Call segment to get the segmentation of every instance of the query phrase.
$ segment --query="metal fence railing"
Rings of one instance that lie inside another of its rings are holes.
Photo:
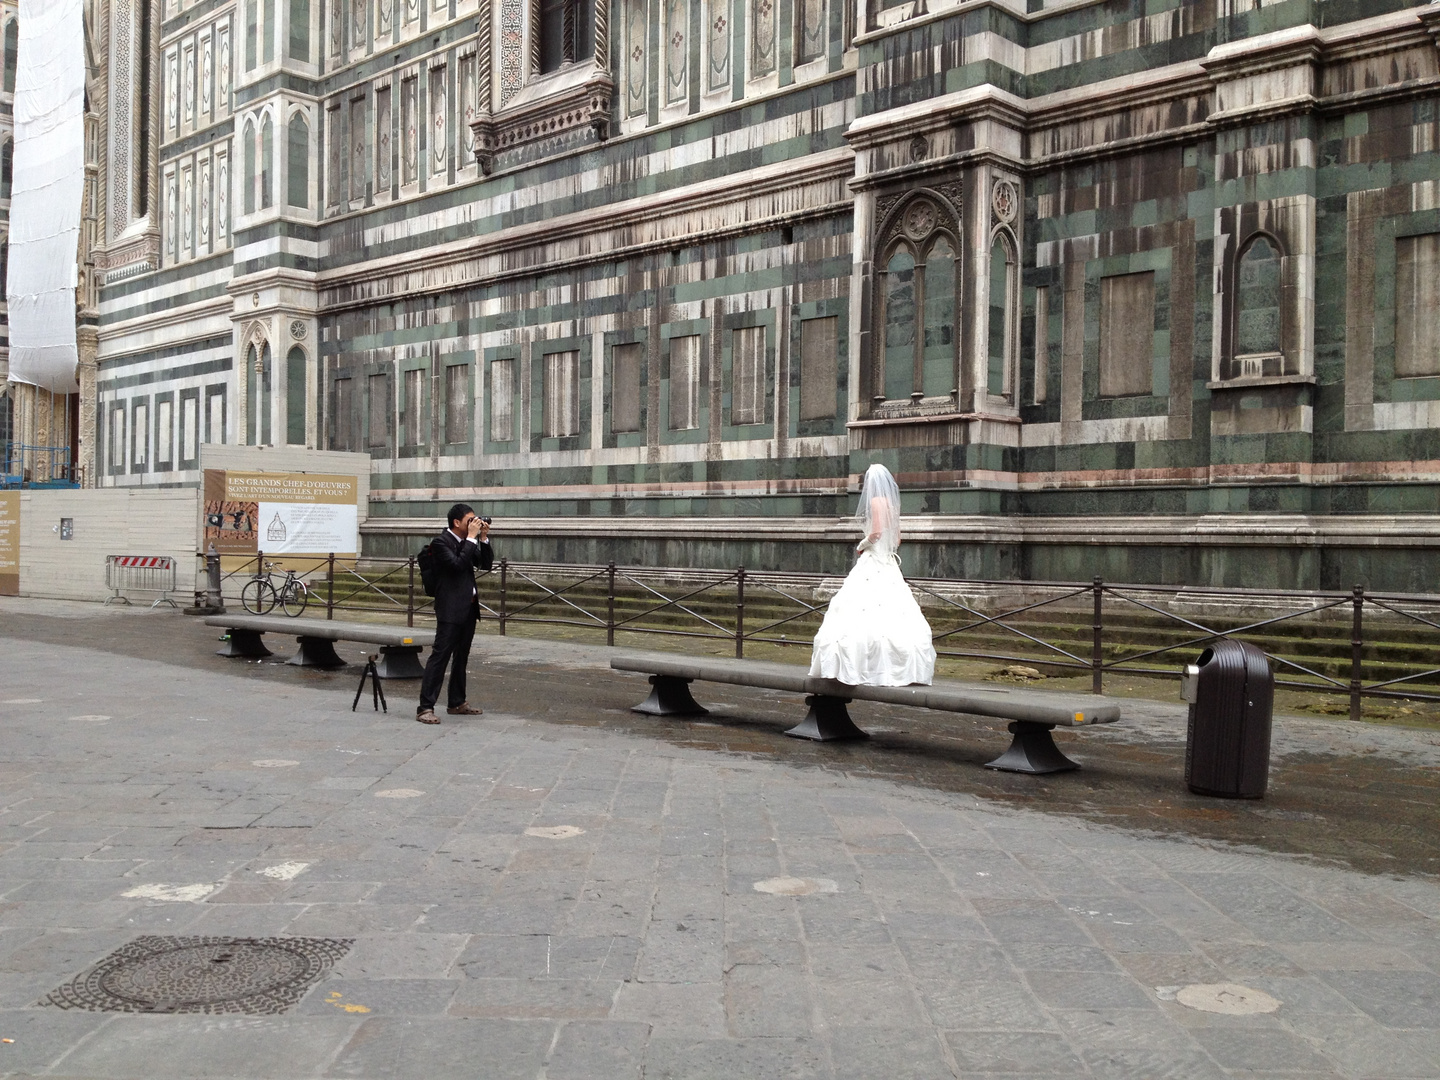
[[[1349,697],[1349,714],[1358,720],[1364,697],[1440,701],[1440,596],[1373,593],[1358,585],[1349,592],[1306,592],[1115,584],[1097,578],[1088,583],[910,579],[931,624],[939,657],[1037,665],[1059,674],[1088,675],[1092,691],[1102,693],[1107,674],[1175,678],[1198,649],[1219,638],[1244,637],[1268,652],[1280,686]],[[494,619],[501,634],[518,625],[545,625],[593,632],[613,646],[617,634],[634,633],[723,643],[740,658],[751,644],[807,647],[839,579],[833,575],[735,570],[669,570],[645,567],[512,562],[503,558],[476,581],[482,613]],[[312,603],[322,603],[327,619],[342,613],[403,617],[407,626],[433,617],[433,601],[423,594],[414,558],[367,558],[353,564],[328,556],[311,562],[286,562],[311,584]],[[222,576],[222,597],[237,606],[244,583],[269,570],[262,552]]]

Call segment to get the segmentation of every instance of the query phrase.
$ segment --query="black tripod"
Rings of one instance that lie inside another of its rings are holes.
[[[352,706],[352,712],[356,711],[360,699],[364,690],[367,677],[372,680],[372,699],[375,710],[383,709],[388,715],[388,705],[385,698],[376,666],[377,654],[368,656]]]

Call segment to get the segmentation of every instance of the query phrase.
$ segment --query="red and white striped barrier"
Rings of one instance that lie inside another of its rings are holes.
[[[161,596],[151,604],[152,608],[163,604],[178,607],[168,594],[176,589],[176,560],[170,556],[110,555],[106,559],[106,584],[112,594],[104,603],[119,601],[128,605],[132,602],[123,594],[128,591],[159,592]]]
[[[171,569],[174,564],[174,558],[167,556],[110,556],[116,566],[131,568],[148,568]]]

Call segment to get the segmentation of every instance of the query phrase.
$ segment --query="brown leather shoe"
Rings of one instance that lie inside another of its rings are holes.
[[[447,708],[447,715],[483,715],[483,709],[472,706],[467,702],[457,706]]]
[[[416,714],[416,721],[426,724],[441,724],[440,719],[432,709],[426,709]]]

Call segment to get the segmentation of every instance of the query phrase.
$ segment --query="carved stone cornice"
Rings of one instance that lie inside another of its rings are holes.
[[[1439,47],[1440,45],[1440,0],[1432,0],[1429,4],[1417,9],[1416,14],[1424,27]]]
[[[150,228],[131,236],[119,238],[103,248],[96,250],[94,256],[96,272],[101,275],[103,283],[110,284],[139,274],[157,270],[160,266],[160,233],[158,228]]]
[[[555,79],[553,87],[546,89],[544,80],[526,88],[534,95],[523,94],[500,113],[482,113],[472,123],[477,163],[486,176],[492,171],[496,155],[567,135],[587,126],[602,141],[609,136],[614,83],[610,76],[596,65],[586,65],[591,71],[583,80]]]
[[[1027,123],[1030,106],[1025,100],[991,85],[987,84],[859,118],[852,123],[845,133],[846,140],[858,151],[872,148],[885,143],[907,140],[944,127],[993,119],[1008,128],[1023,130]]]

